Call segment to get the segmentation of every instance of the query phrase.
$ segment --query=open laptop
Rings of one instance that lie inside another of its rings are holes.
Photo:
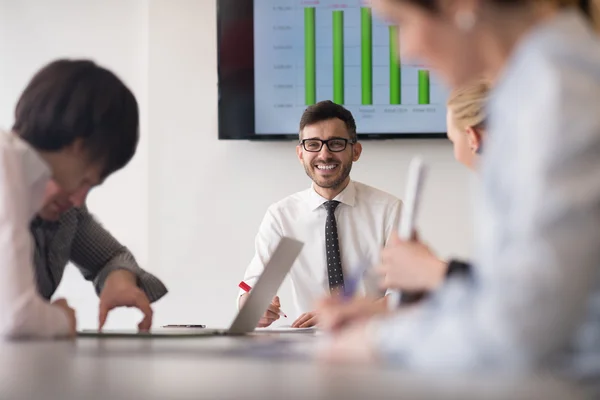
[[[177,336],[182,337],[190,337],[224,335],[242,335],[253,332],[259,321],[275,295],[303,247],[303,243],[294,239],[283,237],[280,241],[256,284],[250,292],[247,299],[228,329],[184,328],[160,328],[147,332],[139,332],[132,330],[85,330],[78,333],[78,337],[147,337],[151,338],[164,336],[169,337]]]

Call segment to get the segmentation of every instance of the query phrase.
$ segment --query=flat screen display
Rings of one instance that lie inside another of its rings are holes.
[[[391,138],[444,137],[446,130],[446,99],[448,92],[426,65],[410,60],[403,60],[399,51],[398,28],[378,18],[364,0],[219,0],[219,137],[223,139],[297,139],[300,118],[306,107],[322,100],[329,100],[342,105],[353,113],[360,138],[386,139]]]

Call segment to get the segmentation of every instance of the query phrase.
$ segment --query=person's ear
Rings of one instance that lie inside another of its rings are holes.
[[[303,164],[303,149],[301,144],[299,144],[296,146],[296,150],[297,156],[301,164]]]
[[[467,136],[467,141],[470,149],[473,154],[477,154],[478,153],[481,146],[482,138],[480,132],[476,129],[472,127],[467,127],[465,132]]]
[[[362,152],[362,146],[360,142],[356,142],[352,147],[353,153],[353,162],[354,162],[358,161]]]

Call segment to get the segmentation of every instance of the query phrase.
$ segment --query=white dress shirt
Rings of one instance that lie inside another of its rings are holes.
[[[30,222],[41,206],[45,188],[51,174],[46,164],[30,146],[12,133],[0,132],[0,335],[4,338],[31,337],[56,337],[68,334],[70,326],[68,317],[64,311],[42,299],[37,290],[33,264],[33,242],[29,227]]]
[[[491,96],[489,133],[482,166],[483,182],[477,221],[475,274],[473,283],[453,279],[417,311],[385,320],[375,321],[370,327],[374,343],[382,356],[423,369],[494,368],[553,366],[566,370],[581,378],[600,377],[600,47],[598,40],[578,13],[570,11],[561,14],[531,31],[518,46]]]
[[[328,200],[320,196],[313,187],[294,194],[271,206],[264,217],[255,241],[255,255],[245,273],[244,281],[252,287],[263,271],[281,237],[290,237],[304,242],[304,246],[290,273],[296,317],[306,312],[314,311],[315,302],[330,293],[328,278],[325,243],[325,228],[327,213],[323,205]],[[380,252],[392,232],[398,228],[401,204],[399,199],[389,194],[361,183],[350,181],[347,187],[334,199],[340,202],[335,212],[344,277],[353,276],[363,265],[374,266],[380,261]],[[380,298],[384,293],[379,289],[376,275],[369,270],[356,289],[358,293]]]

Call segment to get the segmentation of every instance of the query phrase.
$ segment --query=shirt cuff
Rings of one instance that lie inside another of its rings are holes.
[[[240,297],[248,292],[241,289],[240,288],[238,295],[236,299],[236,307],[239,312],[240,309]],[[244,282],[251,287],[253,287],[256,283],[258,280],[258,278],[251,278],[249,279],[244,279],[243,282]]]
[[[71,322],[65,310],[60,307],[56,306],[40,297],[35,288],[31,288],[20,294],[17,298],[13,299],[10,309],[3,312],[3,317],[0,324],[0,336],[8,339],[37,338],[50,339],[68,337],[71,332]]]
[[[51,306],[56,308],[58,312],[54,316],[55,329],[52,333],[52,337],[57,338],[61,338],[68,337],[71,333],[71,322],[65,310],[59,308],[55,306]]]
[[[124,270],[130,272],[136,276],[136,283],[139,288],[144,291],[150,303],[152,303],[158,300],[168,293],[166,286],[156,277],[137,266],[122,264],[107,264],[98,274],[94,282],[96,287],[96,291],[99,296],[101,293],[107,278],[112,272],[119,270]]]

